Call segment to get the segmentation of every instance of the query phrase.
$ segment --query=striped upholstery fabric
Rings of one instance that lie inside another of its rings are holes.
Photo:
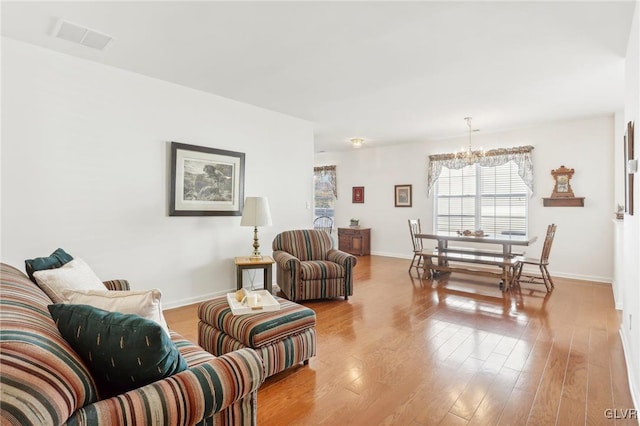
[[[265,372],[265,377],[269,377],[284,370],[307,360],[316,355],[316,333],[315,328],[311,328],[293,336],[256,349],[263,361]],[[240,342],[227,334],[216,329],[212,326],[208,324],[200,322],[198,327],[199,333],[199,341],[203,347],[217,356],[246,347]]]
[[[28,425],[56,425],[63,424],[75,410],[98,400],[97,388],[81,358],[74,352],[60,334],[48,311],[47,306],[52,303],[42,290],[20,271],[2,263],[0,270],[1,277],[0,294],[0,392],[1,398],[0,413],[3,424]]]
[[[316,316],[313,310],[281,298],[276,298],[282,307],[278,311],[249,315],[233,316],[225,297],[219,297],[200,305],[198,311],[200,320],[198,324],[199,344],[208,351],[218,356],[247,347],[255,349],[260,355],[264,364],[266,378],[316,355],[316,334],[315,330]]]
[[[20,271],[2,263],[0,270],[0,424],[5,425],[193,425],[255,425],[257,417],[256,397],[258,388],[264,379],[264,368],[259,354],[251,349],[245,349],[217,358],[172,331],[170,335],[191,368],[176,375],[110,399],[101,400],[89,370],[61,336],[50,316],[47,307],[52,301]],[[125,280],[116,280],[111,288],[129,289]]]
[[[250,349],[243,349],[206,362],[170,377],[118,396],[95,403],[81,409],[68,421],[68,425],[173,425],[216,424],[241,425],[255,425],[257,417],[256,393],[264,378],[262,362],[257,353]],[[225,407],[230,407],[228,414],[222,411]]]
[[[131,289],[127,280],[110,280],[108,281],[104,281],[104,283],[105,287],[109,290],[116,291],[127,291]]]
[[[293,301],[337,297],[347,297],[353,294],[353,286],[352,271],[357,262],[356,257],[347,253],[332,248],[332,242],[328,233],[320,230],[294,230],[283,232],[277,235],[272,244],[273,256],[276,263],[278,284],[287,298]]]
[[[198,316],[200,321],[214,326],[219,330],[233,337],[244,345],[255,349],[298,333],[309,328],[315,327],[316,321],[316,316],[313,310],[293,302],[280,298],[276,298],[281,308],[277,311],[248,315],[233,315],[225,297],[218,297],[210,301],[201,303],[198,309]]]
[[[292,231],[286,231],[281,233],[276,236],[272,244],[274,251],[281,250],[290,254],[302,261],[315,260],[326,260],[327,253],[332,247],[332,241],[329,235],[326,231],[314,230],[294,230]]]

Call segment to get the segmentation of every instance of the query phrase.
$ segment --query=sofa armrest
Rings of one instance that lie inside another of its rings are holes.
[[[257,409],[256,400],[257,390],[265,379],[263,363],[257,352],[249,348],[244,348],[226,354],[167,378],[117,396],[88,405],[77,411],[68,421],[67,425],[99,425],[132,424],[153,426],[160,425],[194,425],[236,404],[241,404],[236,408],[230,408],[225,417],[227,424],[256,424]]]
[[[353,268],[357,264],[357,260],[356,256],[350,254],[336,249],[332,249],[327,252],[327,260],[337,263],[346,268],[349,269]]]
[[[299,270],[300,260],[286,251],[273,251],[273,257],[276,262],[276,264],[284,270],[288,271],[293,270]]]
[[[117,291],[128,291],[130,290],[130,286],[128,280],[119,279],[117,280],[112,280],[104,281],[103,283],[108,290]]]

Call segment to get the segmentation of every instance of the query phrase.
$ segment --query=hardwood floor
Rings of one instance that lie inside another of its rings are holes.
[[[605,409],[618,409],[616,418],[625,410],[633,408],[619,332],[619,314],[615,309],[610,285],[555,278],[556,289],[548,296],[543,286],[526,285],[509,293],[501,293],[494,279],[455,274],[437,281],[422,280],[406,272],[410,261],[376,256],[359,257],[355,273],[354,295],[347,301],[340,299],[302,303],[317,312],[318,353],[306,367],[301,365],[267,379],[258,392],[258,425],[266,425],[559,425],[638,424],[637,420],[605,418]],[[197,343],[196,305],[164,311],[170,327]]]

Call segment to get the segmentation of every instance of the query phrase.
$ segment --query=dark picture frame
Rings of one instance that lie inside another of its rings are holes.
[[[352,187],[352,203],[364,203],[364,186],[359,186],[357,187]]]
[[[625,196],[625,212],[630,215],[634,215],[634,173],[631,172],[628,165],[630,160],[634,159],[634,123],[629,120],[624,139],[624,152]]]
[[[412,184],[405,184],[403,185],[395,185],[394,190],[394,195],[395,207],[412,207]]]
[[[171,141],[171,170],[169,216],[241,216],[244,202],[244,173],[245,157],[244,153],[186,144]]]

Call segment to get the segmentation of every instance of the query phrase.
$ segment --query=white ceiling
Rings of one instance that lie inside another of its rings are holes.
[[[10,2],[2,1],[2,35],[95,61],[309,120],[315,124],[315,151],[349,150],[349,137],[364,137],[367,147],[462,136],[468,131],[463,117],[472,116],[474,127],[486,132],[533,125],[546,121],[611,113],[624,107],[624,58],[635,2],[629,1],[511,2],[418,2],[340,2],[269,2]],[[115,41],[103,52],[50,36],[58,17],[113,36]]]

